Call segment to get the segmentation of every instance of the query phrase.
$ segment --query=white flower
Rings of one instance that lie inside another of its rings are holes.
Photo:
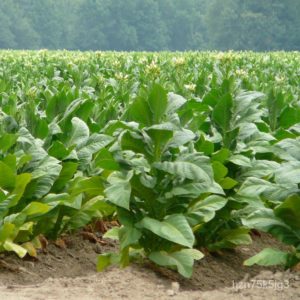
[[[126,74],[122,74],[124,73],[120,72],[115,74],[115,78],[118,80],[124,80],[124,81],[128,79],[128,75]]]
[[[283,82],[285,79],[283,76],[275,76],[275,81],[279,83]]]
[[[247,74],[247,72],[245,70],[241,69],[237,69],[235,72],[236,75],[241,76],[246,76]]]
[[[196,90],[196,84],[190,83],[192,84],[186,84],[184,85],[185,89],[186,89],[193,92]]]
[[[172,61],[175,66],[181,66],[185,64],[185,59],[182,57],[174,57],[172,60]]]

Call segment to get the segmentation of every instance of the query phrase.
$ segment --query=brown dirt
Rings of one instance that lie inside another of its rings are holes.
[[[245,267],[241,264],[245,259],[253,255],[265,247],[272,246],[282,247],[268,236],[254,237],[254,244],[248,247],[240,247],[234,251],[227,251],[214,256],[208,255],[196,264],[193,277],[189,280],[183,279],[174,272],[156,267],[149,263],[142,265],[135,264],[126,269],[110,268],[107,272],[97,273],[95,267],[98,253],[116,249],[115,245],[103,245],[82,239],[82,233],[65,238],[67,248],[61,248],[53,243],[49,244],[46,252],[41,252],[37,259],[27,258],[23,260],[18,259],[12,254],[0,256],[0,299],[34,300],[51,299],[147,299],[201,299],[206,300],[253,299],[300,299],[300,273],[292,272],[285,272],[279,268]]]

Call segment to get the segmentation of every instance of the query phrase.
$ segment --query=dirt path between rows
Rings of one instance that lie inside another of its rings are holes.
[[[159,268],[147,263],[143,265],[133,265],[125,269],[112,268],[102,273],[96,273],[95,266],[98,253],[117,248],[116,246],[95,244],[85,240],[79,235],[67,237],[67,248],[60,248],[53,244],[48,245],[46,253],[39,253],[38,261],[31,259],[19,260],[13,255],[0,255],[0,300],[30,300],[91,299],[194,299],[204,300],[265,299],[295,300],[300,299],[300,273],[296,271],[292,272],[285,272],[279,268],[265,268],[257,267],[249,268],[242,266],[243,260],[265,247],[272,246],[282,247],[267,236],[255,237],[253,245],[249,247],[240,247],[234,251],[221,253],[216,256],[209,255],[196,264],[193,277],[189,280],[183,279],[174,272]]]

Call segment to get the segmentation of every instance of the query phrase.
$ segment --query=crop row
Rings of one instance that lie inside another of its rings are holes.
[[[299,54],[281,52],[264,54],[248,53],[109,53],[51,52],[45,50],[37,52],[2,51],[0,55],[0,251],[12,251],[21,257],[28,255],[36,256],[40,246],[39,236],[43,235],[50,239],[56,239],[64,232],[72,232],[99,218],[116,218],[121,225],[107,232],[104,237],[119,240],[120,252],[99,255],[98,270],[102,270],[111,264],[128,265],[131,260],[146,257],[159,265],[177,269],[185,277],[191,277],[194,262],[205,255],[199,250],[204,248],[212,252],[252,243],[250,231],[254,229],[267,232],[291,247],[289,252],[266,249],[246,261],[246,265],[260,264],[265,265],[282,264],[290,268],[300,262],[300,151]]]

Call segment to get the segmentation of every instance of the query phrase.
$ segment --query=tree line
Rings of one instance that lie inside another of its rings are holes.
[[[42,49],[99,50],[138,51],[179,50],[250,50],[260,51],[271,50],[300,50],[300,0],[148,0],[1,0],[0,5],[0,48],[7,49]]]

